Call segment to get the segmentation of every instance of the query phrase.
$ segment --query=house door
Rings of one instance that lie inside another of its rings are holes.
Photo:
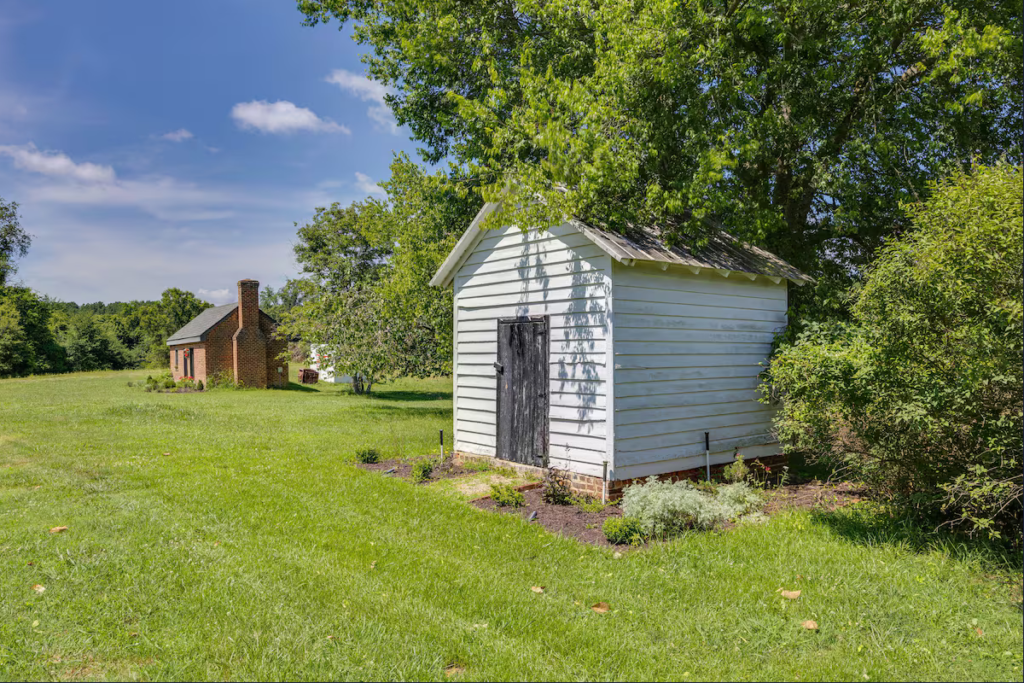
[[[547,467],[548,445],[549,365],[548,346],[548,317],[539,317],[499,320],[496,372],[498,381],[497,404],[497,458],[540,467]]]

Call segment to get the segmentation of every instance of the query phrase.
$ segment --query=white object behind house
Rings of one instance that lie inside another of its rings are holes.
[[[770,431],[772,409],[758,402],[757,379],[775,333],[786,325],[787,281],[803,284],[811,279],[771,254],[721,235],[699,256],[680,248],[667,249],[652,230],[645,239],[628,239],[573,220],[545,231],[521,231],[516,225],[482,232],[478,226],[495,205],[484,207],[431,281],[434,286],[454,286],[454,358],[455,450],[509,459],[524,431],[507,427],[532,420],[531,408],[543,419],[547,465],[599,478],[607,461],[609,481],[705,467],[704,431],[710,432],[711,464],[730,462],[737,448],[749,458],[781,451]],[[517,355],[516,344],[525,345],[508,326],[531,318],[546,327],[548,390],[535,396],[511,396],[508,384],[522,381],[519,369],[505,366]],[[499,320],[505,337],[499,359]]]
[[[344,375],[335,375],[334,368],[330,366],[321,367],[320,356],[320,350],[323,346],[315,345],[311,345],[310,362],[309,362],[311,369],[317,370],[319,374],[319,381],[331,383],[351,383],[351,377]]]

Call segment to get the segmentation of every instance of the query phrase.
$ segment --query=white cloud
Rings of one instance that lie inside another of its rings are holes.
[[[236,301],[236,295],[230,288],[225,288],[212,290],[199,288],[195,292],[198,297],[215,305],[222,305]]]
[[[361,75],[342,69],[337,69],[325,78],[326,82],[337,85],[343,90],[357,97],[361,100],[374,103],[367,111],[368,117],[376,123],[378,128],[384,129],[395,135],[399,134],[399,129],[391,111],[384,100],[385,95],[391,92],[386,86],[366,78]]]
[[[166,140],[173,142],[181,142],[190,139],[194,137],[193,133],[183,128],[181,129],[163,134],[160,138]]]
[[[290,134],[298,131],[351,133],[350,129],[327,119],[322,119],[309,109],[298,107],[289,101],[279,101],[272,103],[265,101],[253,101],[236,104],[233,108],[231,114],[237,125],[244,130],[256,130],[264,133],[281,134]]]
[[[386,193],[384,189],[378,185],[368,176],[360,172],[356,172],[356,186],[359,190],[368,194],[374,194],[385,195]]]
[[[94,164],[89,162],[75,163],[66,154],[59,152],[43,152],[38,150],[33,143],[20,146],[0,146],[0,154],[12,157],[15,167],[54,177],[65,177],[88,183],[111,183],[115,181],[115,174],[112,167]]]

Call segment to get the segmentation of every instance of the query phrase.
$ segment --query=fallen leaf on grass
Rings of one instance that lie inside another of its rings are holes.
[[[327,638],[329,640],[333,640],[334,638],[334,636],[332,635],[328,635]]]
[[[534,586],[530,589],[534,592],[540,594],[544,592],[544,587],[540,586]]]
[[[36,584],[32,586],[33,590],[38,593],[43,593],[46,589],[45,587],[39,584]]]
[[[169,456],[172,455],[168,452],[165,452],[164,451],[163,456]]]
[[[591,607],[592,611],[596,613],[606,613],[610,610],[610,606],[604,602],[598,602]]]
[[[613,555],[613,559],[621,559],[623,556],[624,555],[620,552],[615,552]]]
[[[795,600],[799,598],[801,594],[800,590],[793,591],[781,590],[781,596],[786,599],[791,600]]]
[[[464,667],[457,665],[453,664],[445,667],[445,675],[449,678],[462,673],[466,670]]]
[[[62,533],[68,530],[68,526],[58,526],[49,529],[49,533],[53,534]]]
[[[816,621],[812,620],[806,620],[801,623],[803,628],[808,630],[817,631],[819,627]]]
[[[27,566],[34,566],[34,562],[32,561],[28,561],[27,564]]]
[[[980,628],[975,628],[975,631],[979,637],[983,637],[985,635],[984,634],[983,630],[979,627]]]
[[[370,570],[375,569],[377,563],[375,562],[377,561],[372,561],[370,564]]]

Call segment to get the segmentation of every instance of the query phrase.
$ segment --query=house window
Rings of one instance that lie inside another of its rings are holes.
[[[175,348],[174,361],[175,368],[177,368],[179,364],[179,350]]]

